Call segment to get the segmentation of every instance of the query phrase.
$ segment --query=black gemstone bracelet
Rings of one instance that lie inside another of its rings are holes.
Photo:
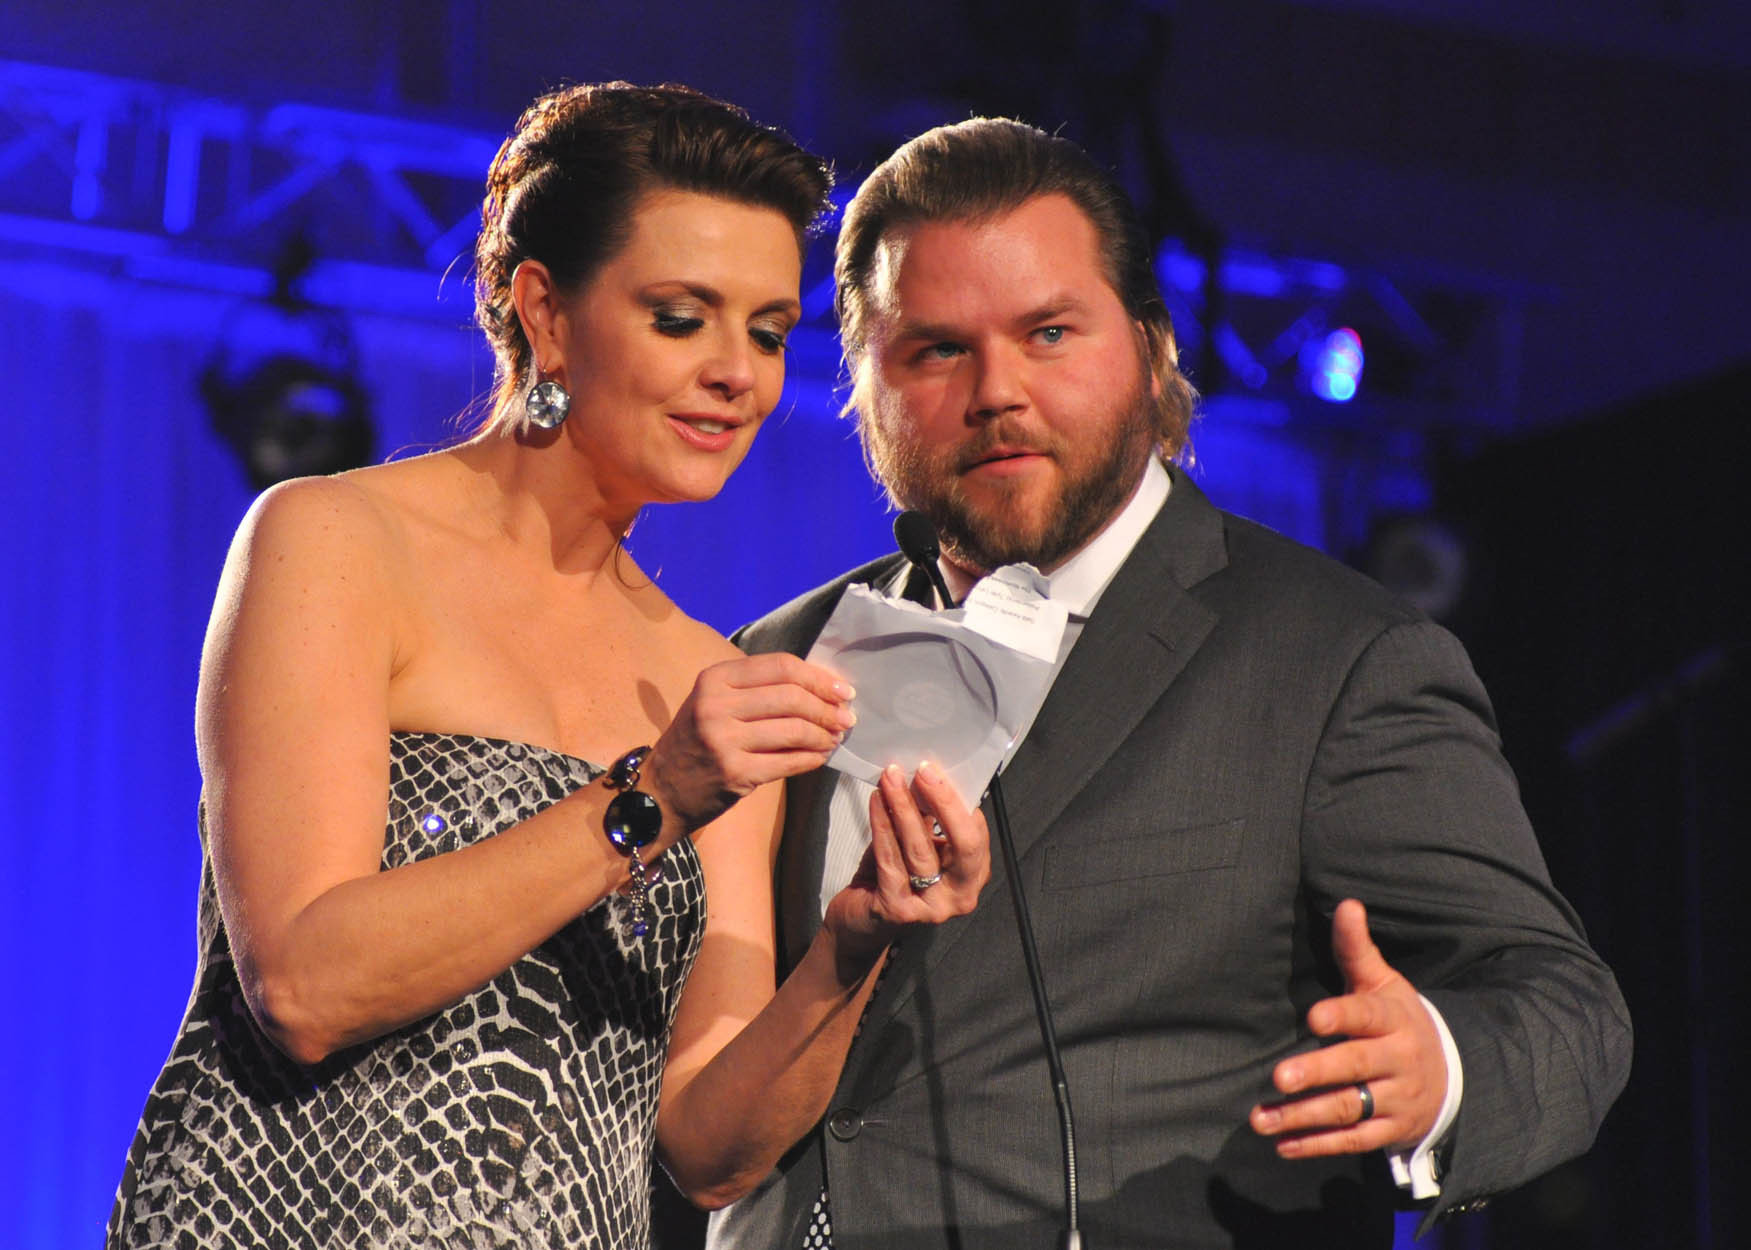
[[[662,827],[662,810],[653,797],[637,788],[642,765],[651,748],[647,745],[636,748],[619,757],[603,776],[603,785],[618,792],[605,811],[603,819],[604,832],[617,851],[628,857],[632,912],[626,929],[633,937],[644,937],[649,931],[649,886],[660,878],[660,870],[653,865],[647,870],[640,857],[640,850],[656,839]]]

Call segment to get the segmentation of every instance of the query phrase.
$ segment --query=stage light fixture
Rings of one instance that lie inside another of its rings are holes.
[[[1365,360],[1362,338],[1354,329],[1346,326],[1335,329],[1323,337],[1310,337],[1304,345],[1301,354],[1304,381],[1309,390],[1317,397],[1332,403],[1345,403],[1354,399],[1358,391]]]
[[[251,302],[235,310],[198,381],[214,429],[237,455],[253,488],[258,491],[290,478],[334,473],[368,464],[374,459],[376,439],[368,394],[357,375],[356,346],[348,323],[341,312],[313,307],[298,294],[296,286],[314,258],[306,242],[298,237],[288,243],[274,269],[275,288],[272,300]]]
[[[1435,516],[1410,514],[1382,517],[1373,524],[1359,567],[1373,578],[1438,621],[1451,623],[1471,585],[1473,559],[1469,545],[1455,529]]]
[[[201,385],[216,430],[240,459],[253,489],[258,491],[290,478],[333,473],[371,463],[375,449],[375,432],[369,418],[368,397],[353,374],[291,353],[277,353],[254,363],[239,377],[227,378],[222,370],[208,370]]]

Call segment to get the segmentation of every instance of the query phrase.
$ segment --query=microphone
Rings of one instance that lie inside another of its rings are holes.
[[[1020,877],[1019,865],[998,773],[992,777],[987,792],[1012,901],[1024,962],[1033,999],[1058,1115],[1063,1156],[1066,1223],[1059,1244],[1061,1250],[1081,1250],[1082,1241],[1078,1225],[1078,1189],[1075,1142],[1069,1092],[1037,950],[1032,923]],[[896,543],[909,562],[927,574],[942,607],[952,606],[952,599],[938,565],[940,545],[934,526],[923,513],[909,509],[897,515],[893,527]]]
[[[940,545],[937,533],[929,518],[920,511],[908,510],[900,513],[894,520],[893,531],[897,546],[910,563],[925,573],[937,595],[939,608],[949,608],[955,605],[939,567]]]

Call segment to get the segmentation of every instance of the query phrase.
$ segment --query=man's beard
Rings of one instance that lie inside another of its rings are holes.
[[[1153,450],[1153,404],[1142,379],[1124,404],[1124,418],[1118,425],[1097,432],[1108,440],[1095,458],[1082,463],[1067,440],[1022,433],[1000,418],[991,421],[971,444],[958,450],[952,459],[934,458],[914,443],[888,440],[865,418],[865,444],[874,471],[897,506],[921,510],[935,525],[945,554],[956,565],[980,575],[1007,564],[1025,562],[1049,572],[1088,542],[1129,499]],[[998,445],[1027,448],[1053,456],[1062,475],[1054,496],[1037,512],[1017,516],[1013,501],[991,498],[993,486],[985,487],[980,501],[969,498],[960,474]]]

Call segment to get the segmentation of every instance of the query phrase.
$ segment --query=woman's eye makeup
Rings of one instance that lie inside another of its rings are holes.
[[[661,334],[675,338],[689,337],[705,327],[707,319],[698,308],[683,306],[657,306],[651,310],[651,326]],[[763,320],[748,325],[747,333],[754,344],[761,352],[776,355],[784,350],[791,327],[787,319]]]
[[[776,353],[783,350],[787,342],[788,330],[773,327],[755,326],[750,329],[750,336],[758,347],[769,353]]]
[[[653,312],[653,326],[661,333],[675,337],[682,337],[692,334],[703,326],[703,319],[685,310],[658,308]]]

